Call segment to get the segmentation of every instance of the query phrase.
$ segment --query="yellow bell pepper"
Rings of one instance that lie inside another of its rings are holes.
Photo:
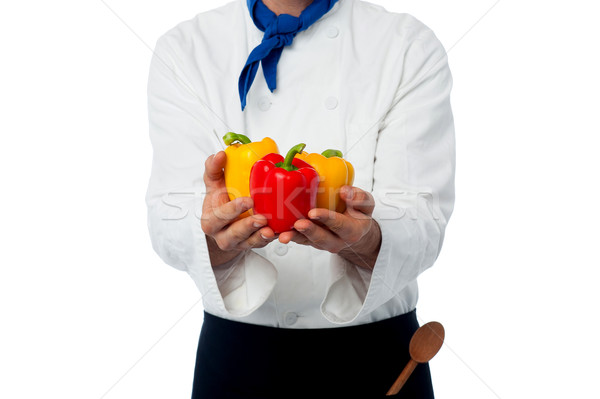
[[[346,204],[340,198],[339,192],[341,187],[345,185],[352,185],[354,181],[354,169],[351,163],[342,158],[343,154],[337,150],[327,149],[321,154],[304,152],[295,156],[308,163],[315,168],[319,176],[319,184],[317,196],[317,207],[329,209],[341,213],[345,212]]]
[[[246,196],[250,197],[249,186],[249,179],[251,169],[255,162],[264,156],[271,153],[279,153],[277,145],[272,139],[267,137],[259,142],[253,142],[245,135],[229,132],[223,136],[224,143],[228,146],[225,150],[227,157],[224,173],[225,180],[230,200],[240,197]],[[251,212],[244,212],[241,217],[249,216]]]

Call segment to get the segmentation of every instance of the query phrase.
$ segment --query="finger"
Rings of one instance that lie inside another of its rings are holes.
[[[364,223],[357,222],[352,213],[345,214],[341,214],[337,212],[326,209],[318,208],[314,208],[308,213],[310,220],[317,224],[320,224],[328,229],[346,243],[350,245],[361,239],[364,234]],[[354,212],[362,215],[359,220],[363,220],[366,215],[360,212]]]
[[[264,227],[257,231],[252,234],[243,244],[243,249],[257,248],[261,248],[265,246],[269,243],[277,238],[272,229],[268,227]]]
[[[291,241],[301,245],[312,245],[311,241],[305,236],[301,233],[297,232],[295,232],[294,236]]]
[[[344,241],[339,237],[329,230],[318,225],[306,219],[301,219],[294,224],[294,228],[305,236],[313,247],[329,251],[329,252],[336,253],[347,247]]]
[[[225,228],[215,234],[214,237],[217,243],[222,250],[244,249],[248,249],[249,246],[246,242],[251,236],[265,226],[267,222],[265,217],[261,215],[256,215],[238,220],[232,223]]]
[[[308,216],[310,220],[314,223],[319,224],[325,226],[333,232],[339,235],[344,233],[345,230],[349,228],[348,225],[352,222],[350,217],[347,216],[340,213],[323,208],[314,208],[309,211]]]
[[[293,230],[289,231],[288,231],[280,233],[278,238],[280,242],[284,244],[288,244],[289,242],[293,241],[297,243],[305,245],[308,244],[308,240],[304,235],[297,231]]]
[[[343,186],[340,190],[340,198],[345,201],[349,213],[351,213],[353,217],[357,218],[362,217],[357,213],[361,213],[365,215],[369,217],[372,215],[375,205],[374,197],[369,193],[357,187],[349,186]]]
[[[202,221],[202,228],[205,233],[211,236],[213,236],[222,230],[228,225],[233,223],[242,213],[252,208],[253,204],[251,197],[240,197],[216,207],[212,208],[212,210],[203,214]]]
[[[223,187],[218,189],[212,189],[207,192],[202,205],[202,211],[207,214],[211,214],[213,209],[219,208],[221,206],[231,201],[226,187]]]
[[[260,229],[259,232],[260,233],[262,238],[266,240],[270,240],[278,238],[278,234],[277,234],[269,227],[267,226]]]
[[[278,239],[281,243],[286,244],[293,240],[295,235],[298,234],[296,231],[286,231],[280,233]]]
[[[220,151],[217,153],[212,155],[206,159],[205,164],[204,181],[207,191],[220,188],[225,187],[225,184],[223,168],[225,167],[226,161],[226,155],[224,151]]]
[[[266,227],[267,221],[263,215],[254,215],[234,223],[225,230],[224,231],[227,240],[237,247],[244,249],[248,249],[260,245],[265,245],[274,239],[274,234],[270,228]]]

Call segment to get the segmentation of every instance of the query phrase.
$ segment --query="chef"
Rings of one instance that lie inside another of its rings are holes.
[[[430,28],[408,14],[391,13],[378,6],[358,0],[237,0],[177,25],[157,40],[148,83],[150,136],[153,147],[153,164],[146,197],[149,229],[153,248],[166,263],[189,274],[202,294],[205,313],[198,348],[192,398],[239,398],[302,397],[319,393],[326,397],[383,397],[408,360],[408,342],[418,326],[416,315],[418,292],[417,277],[436,262],[454,203],[455,144],[450,97],[452,79],[445,50]],[[274,234],[263,214],[237,218],[254,205],[250,197],[228,199],[223,171],[227,159],[221,137],[228,131],[243,133],[256,142],[270,136],[282,152],[303,141],[310,153],[334,147],[355,167],[354,183],[339,190],[347,208],[342,214],[315,207],[289,231]],[[405,398],[434,398],[429,365],[420,364],[397,396]]]

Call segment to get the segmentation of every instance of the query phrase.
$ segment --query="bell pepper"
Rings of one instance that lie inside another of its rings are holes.
[[[225,180],[230,200],[240,197],[246,196],[250,196],[249,185],[250,172],[253,164],[267,154],[279,152],[276,144],[272,139],[267,137],[259,142],[253,142],[245,135],[229,132],[223,136],[224,143],[228,146],[225,150],[227,157],[224,173]],[[244,212],[240,217],[246,217],[250,215],[250,212]]]
[[[351,163],[343,159],[343,154],[340,150],[327,149],[320,154],[316,153],[308,153],[304,152],[298,155],[299,158],[305,161],[315,168],[319,176],[319,185],[317,197],[317,207],[332,210],[341,213],[345,211],[346,206],[345,202],[341,200],[339,192],[341,187],[345,185],[352,185],[354,181],[354,169]]]
[[[305,144],[298,144],[290,149],[285,158],[279,154],[271,153],[256,162],[252,168],[250,175],[250,194],[254,202],[253,210],[255,214],[263,214],[267,219],[267,224],[276,233],[292,230],[294,223],[299,219],[308,217],[309,210],[315,207],[318,185],[318,175],[316,170],[307,163],[294,157],[304,149]]]

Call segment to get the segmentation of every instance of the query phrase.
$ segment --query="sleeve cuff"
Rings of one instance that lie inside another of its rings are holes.
[[[229,267],[222,270],[220,269],[223,265],[214,270],[216,281],[225,309],[230,315],[240,317],[247,316],[261,306],[268,298],[273,290],[277,280],[277,272],[273,264],[263,257],[250,250],[240,257]]]
[[[384,223],[380,223],[381,235],[382,239],[379,253],[373,269],[369,270],[353,264],[336,255],[332,255],[331,268],[331,283],[321,306],[322,315],[334,324],[347,324],[365,316],[378,307],[383,298],[389,298],[394,296],[394,289],[387,281],[394,281],[395,277],[387,275],[394,272],[389,266],[392,254],[392,244],[393,238],[388,230],[388,226]],[[402,258],[397,261],[402,263]]]

